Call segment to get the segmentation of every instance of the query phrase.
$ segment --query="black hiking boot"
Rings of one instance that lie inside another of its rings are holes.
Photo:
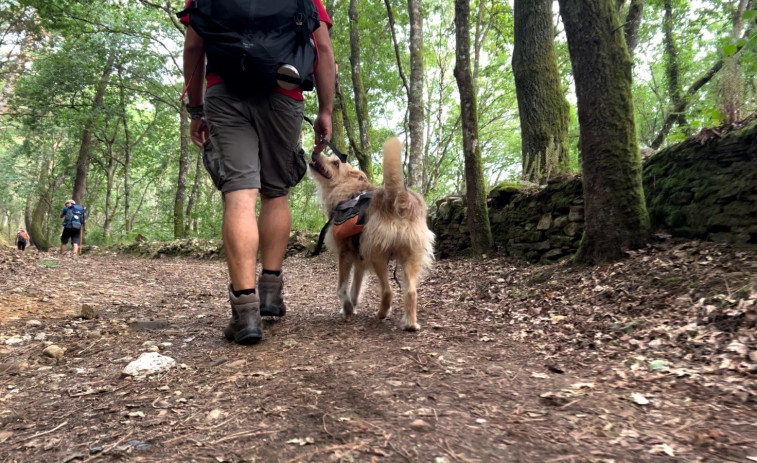
[[[232,315],[230,322],[223,332],[227,340],[235,342],[239,344],[254,344],[258,342],[262,339],[262,323],[259,298],[257,294],[252,294],[235,297],[229,286],[229,296],[231,305]]]
[[[257,289],[260,299],[260,314],[263,316],[275,316],[280,317],[285,315],[286,311],[286,306],[283,300],[282,292],[283,288],[283,276],[265,273],[260,275],[258,282]]]

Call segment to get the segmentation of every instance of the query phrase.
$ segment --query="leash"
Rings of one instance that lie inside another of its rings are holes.
[[[337,149],[335,145],[332,144],[330,140],[326,140],[321,136],[320,141],[325,143],[340,160],[343,164],[347,162],[347,156]],[[309,123],[314,130],[315,130],[314,124],[312,120],[307,116],[303,116],[303,119]]]
[[[324,243],[325,236],[333,218],[333,214],[331,214],[326,224],[322,228],[319,234],[319,238],[315,250],[308,257],[314,257],[321,254]],[[343,164],[347,162],[347,156],[340,151],[330,140],[326,140],[322,137],[320,137],[320,141],[324,142],[340,160]],[[315,130],[313,121],[308,116],[303,116],[303,119],[309,123],[311,127]]]

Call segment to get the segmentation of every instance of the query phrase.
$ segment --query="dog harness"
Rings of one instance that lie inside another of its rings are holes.
[[[332,223],[333,235],[335,239],[340,240],[358,235],[363,231],[366,221],[366,214],[372,198],[374,194],[374,191],[363,192],[352,198],[337,205],[330,217],[330,222]]]

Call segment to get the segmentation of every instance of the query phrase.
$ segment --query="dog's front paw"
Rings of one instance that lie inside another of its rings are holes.
[[[342,308],[340,312],[341,315],[344,320],[348,320],[351,318],[354,313],[354,305],[349,301],[344,301],[343,305],[342,303]]]
[[[407,319],[407,317],[403,316],[402,319],[402,326],[403,330],[408,331],[419,331],[421,327],[420,326],[417,322],[412,322]]]

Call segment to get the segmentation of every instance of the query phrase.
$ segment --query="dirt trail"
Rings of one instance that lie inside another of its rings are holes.
[[[288,313],[282,321],[266,321],[263,342],[253,347],[227,343],[220,332],[228,319],[223,262],[174,259],[148,260],[108,256],[87,256],[75,259],[0,250],[0,453],[2,461],[191,461],[496,462],[757,461],[756,362],[754,314],[756,252],[708,244],[664,242],[614,266],[573,270],[564,265],[531,266],[501,257],[440,262],[419,289],[421,332],[400,331],[396,311],[384,323],[373,323],[378,298],[372,278],[354,320],[345,323],[338,318],[334,266],[329,256],[289,258],[286,267]],[[176,359],[178,366],[166,372],[138,379],[121,375],[126,364],[151,349]],[[100,306],[100,317],[89,321],[78,316],[82,302]],[[67,350],[58,362],[41,354],[50,342]],[[733,315],[703,321],[700,313]]]

